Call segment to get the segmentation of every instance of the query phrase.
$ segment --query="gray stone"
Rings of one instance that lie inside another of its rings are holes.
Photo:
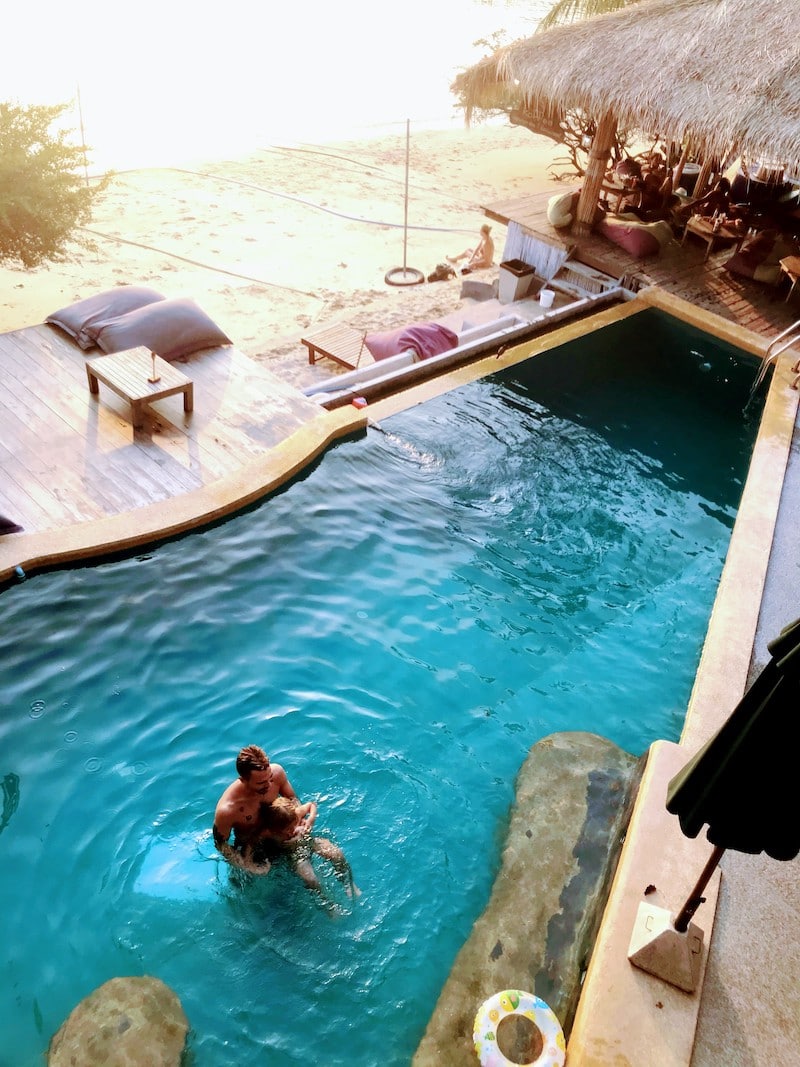
[[[521,769],[499,873],[488,904],[457,957],[413,1061],[413,1067],[475,1067],[476,1059],[472,1041],[473,1020],[482,1003],[496,993],[509,988],[530,991],[549,1003],[568,1035],[578,1000],[581,982],[600,922],[644,764],[602,737],[576,732],[551,735],[533,746]]]
[[[469,279],[462,282],[460,297],[463,299],[472,299],[480,302],[492,299],[497,297],[497,284],[488,283],[473,279]]]
[[[146,977],[116,977],[103,984],[77,1005],[53,1037],[48,1052],[48,1067],[179,1067],[188,1029],[188,1022],[176,994],[158,978]]]

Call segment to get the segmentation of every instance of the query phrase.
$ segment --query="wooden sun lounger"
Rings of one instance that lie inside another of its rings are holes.
[[[345,324],[340,323],[328,326],[309,334],[300,341],[308,350],[308,362],[313,365],[321,357],[326,357],[349,369],[354,369],[358,366],[364,346],[365,333]]]

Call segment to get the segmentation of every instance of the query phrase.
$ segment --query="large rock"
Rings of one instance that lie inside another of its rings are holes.
[[[117,977],[106,982],[78,1004],[51,1040],[48,1056],[48,1067],[179,1067],[188,1029],[188,1022],[176,994],[159,979],[151,977]]]
[[[533,746],[521,769],[500,870],[488,905],[459,953],[413,1061],[413,1067],[476,1067],[472,1036],[474,1017],[483,1002],[494,994],[508,988],[528,990],[550,1004],[567,1034],[576,1008],[582,978],[595,939],[644,763],[604,739],[588,733],[554,733]]]

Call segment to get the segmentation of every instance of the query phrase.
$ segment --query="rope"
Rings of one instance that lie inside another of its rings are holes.
[[[282,285],[251,276],[242,274],[185,257],[173,252],[132,240],[110,235],[84,227],[78,227],[81,231],[108,241],[140,248],[173,258],[194,266],[258,284],[321,300],[318,294]]]

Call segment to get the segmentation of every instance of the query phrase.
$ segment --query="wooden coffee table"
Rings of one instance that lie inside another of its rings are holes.
[[[781,269],[791,282],[791,286],[787,295],[786,300],[788,302],[800,277],[800,257],[796,256],[789,256],[781,259],[780,264]]]
[[[711,219],[698,215],[690,217],[686,224],[681,242],[683,246],[689,233],[693,234],[706,242],[707,247],[704,262],[708,259],[714,245],[718,241],[737,242],[740,246],[746,234],[726,224],[722,224],[716,230]]]
[[[140,347],[111,355],[92,359],[85,362],[90,392],[95,395],[99,394],[99,382],[103,383],[131,404],[132,426],[137,429],[142,427],[144,420],[144,406],[156,400],[178,393],[183,393],[184,412],[193,411],[193,382],[171,364],[156,355],[155,360],[155,375],[159,381],[151,382],[154,365],[152,355],[146,348]]]

